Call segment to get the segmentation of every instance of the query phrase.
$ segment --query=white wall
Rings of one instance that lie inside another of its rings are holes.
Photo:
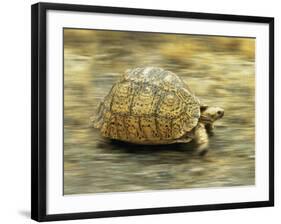
[[[0,72],[0,149],[1,155],[0,170],[1,176],[0,183],[0,223],[35,223],[29,219],[30,207],[30,5],[36,1],[15,0],[11,1],[1,2],[0,37],[0,51],[1,55]],[[76,0],[61,1],[60,2],[69,3],[131,7],[148,8],[202,12],[267,16],[275,17],[275,25],[276,33],[275,37],[276,65],[275,69],[276,103],[276,152],[275,156],[276,166],[276,206],[272,208],[262,208],[204,212],[158,215],[112,218],[92,220],[78,220],[59,223],[123,223],[188,223],[245,223],[280,223],[281,206],[280,189],[281,184],[279,159],[281,142],[279,136],[281,123],[278,115],[281,111],[279,96],[281,96],[281,90],[276,88],[280,80],[280,65],[276,62],[280,62],[280,31],[280,7],[277,0],[258,1],[240,0],[204,0],[172,0],[168,1],[152,0]]]

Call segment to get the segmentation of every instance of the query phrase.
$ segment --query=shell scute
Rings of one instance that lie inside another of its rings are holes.
[[[157,129],[156,122],[156,118],[152,117],[143,117],[141,120],[140,125],[141,123],[141,129],[143,132],[146,139],[151,139],[149,140],[154,141],[156,142],[160,140],[160,136]]]
[[[142,85],[144,86],[139,86],[139,88],[136,88],[136,91],[133,98],[131,109],[131,114],[135,116],[151,115],[153,113],[155,106],[155,102],[156,100],[154,96],[155,96],[155,92],[152,86],[146,85]]]
[[[171,119],[178,117],[183,113],[184,106],[182,102],[177,95],[173,92],[167,92],[164,96],[161,102],[160,102],[158,111],[159,116],[164,117]]]
[[[120,83],[116,85],[115,89],[116,89],[115,93],[112,97],[111,102],[111,109],[112,113],[124,114],[128,114],[130,111],[130,107],[133,96],[132,94],[133,90],[130,83],[126,82],[124,83]]]

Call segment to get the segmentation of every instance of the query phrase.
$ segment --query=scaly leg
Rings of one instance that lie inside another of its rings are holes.
[[[205,125],[205,128],[208,134],[213,135],[214,131],[214,124],[213,123],[209,123]]]
[[[197,145],[198,145],[197,150],[197,151],[199,155],[203,155],[207,153],[208,149],[208,145],[209,141],[208,140],[208,135],[205,126],[202,124],[198,124],[198,127],[196,127],[195,134],[195,139],[194,139]]]

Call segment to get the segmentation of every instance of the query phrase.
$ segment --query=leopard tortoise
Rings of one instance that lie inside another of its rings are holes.
[[[208,132],[212,131],[214,122],[224,116],[224,109],[217,107],[210,107],[205,105],[201,105],[197,97],[193,94],[185,83],[175,74],[162,68],[152,67],[145,67],[127,70],[120,80],[112,86],[111,90],[98,107],[97,113],[92,120],[94,127],[99,129],[102,136],[112,139],[138,144],[161,144],[184,143],[194,140],[197,144],[197,149],[200,154],[206,154],[208,147]]]

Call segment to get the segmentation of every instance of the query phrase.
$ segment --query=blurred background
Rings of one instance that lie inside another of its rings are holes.
[[[255,184],[255,39],[247,38],[165,34],[136,32],[124,32],[72,29],[64,29],[64,194],[80,194],[104,192],[117,192],[191,188],[204,187],[217,187],[251,185]],[[171,71],[180,76],[203,103],[224,108],[225,112],[224,118],[217,123],[214,135],[210,137],[210,149],[208,154],[202,158],[194,155],[194,144],[187,144],[163,146],[138,146],[115,142],[100,137],[99,132],[90,126],[90,117],[94,115],[98,104],[126,69],[141,66],[158,66]]]

